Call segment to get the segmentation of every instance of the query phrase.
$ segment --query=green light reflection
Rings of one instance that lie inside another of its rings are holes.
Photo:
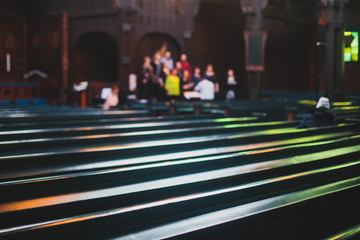
[[[202,226],[201,228],[209,227],[211,225],[216,225],[227,222],[246,217],[271,210],[305,201],[351,188],[356,187],[360,185],[360,177],[357,177],[312,188],[273,197],[229,208],[226,208],[188,219],[169,223],[152,229],[137,233],[140,240],[149,236],[149,231],[152,232],[151,236],[155,236],[154,234],[162,234],[166,231],[162,228],[168,228],[179,223],[181,227],[176,227],[173,229],[180,229],[185,232],[183,226],[191,227],[195,226],[199,228],[199,222],[203,224],[208,224],[208,226]],[[161,206],[199,199],[242,190],[259,186],[315,174],[339,169],[359,164],[359,161],[351,163],[295,174],[273,178],[251,183],[204,192],[164,199],[159,200],[152,202],[98,212],[68,218],[58,219],[52,221],[42,222],[5,229],[0,229],[0,234],[7,234],[19,231],[39,229],[47,227],[63,225],[71,223],[80,222],[107,217]],[[347,236],[352,235],[359,231],[359,226],[357,226],[347,231]],[[166,235],[160,235],[156,237],[160,239],[172,236]],[[189,224],[189,221],[194,221],[194,224]],[[188,224],[182,224],[184,220]],[[190,233],[190,228],[186,230]],[[330,238],[334,240],[339,238]],[[134,237],[133,233],[130,237]]]
[[[324,239],[327,240],[341,240],[352,239],[352,237],[354,237],[358,235],[360,235],[360,224],[359,224],[341,233],[336,235],[329,238]]]
[[[310,100],[299,100],[298,102],[299,104],[308,105],[315,106],[316,105],[316,101]]]
[[[106,126],[99,126],[77,127],[58,128],[54,128],[44,129],[45,128],[38,129],[18,130],[4,131],[0,131],[0,135],[6,135],[27,134],[53,132],[62,131],[66,132],[75,131],[73,132],[80,131],[91,131],[100,130],[115,129],[113,130],[120,129],[124,129],[135,128],[139,129],[142,128],[157,127],[179,125],[187,125],[203,123],[211,123],[213,122],[218,123],[250,121],[255,121],[259,118],[253,117],[243,117],[239,118],[230,118],[208,119],[198,119],[200,120],[195,119],[190,121],[188,120],[182,120],[168,121],[156,122],[136,123],[118,124],[114,124]]]
[[[334,102],[333,101],[332,106],[350,106],[354,103],[350,102]]]
[[[256,117],[242,117],[240,118],[224,118],[214,119],[214,122],[220,123],[225,122],[242,121],[254,121],[259,119]]]
[[[229,129],[233,128],[246,127],[263,126],[269,126],[278,125],[282,125],[290,122],[278,121],[280,122],[261,122],[241,124],[230,124],[222,126],[220,127],[222,128]]]
[[[311,137],[305,137],[297,139],[285,140],[263,143],[251,144],[239,146],[223,147],[180,152],[168,154],[163,154],[137,158],[123,159],[108,161],[106,162],[77,165],[72,167],[62,168],[63,169],[57,168],[56,171],[63,172],[82,170],[94,170],[85,173],[68,174],[60,175],[54,177],[36,178],[16,181],[15,184],[24,184],[36,181],[48,181],[71,177],[78,176],[100,175],[128,171],[178,165],[220,160],[233,157],[237,157],[247,155],[254,155],[254,157],[259,154],[287,149],[293,149],[320,146],[341,141],[344,139],[329,140],[325,140],[334,137],[341,137],[340,134],[324,134]],[[54,168],[49,171],[43,170],[43,172],[37,171],[37,174],[54,174]],[[10,181],[8,182],[0,183],[0,186],[15,183]],[[114,169],[102,170],[96,170],[97,169],[112,168]],[[360,138],[360,135],[349,138]],[[222,154],[220,155],[212,155],[214,154]],[[24,175],[16,177],[24,177]]]
[[[334,107],[333,110],[359,110],[360,108],[360,106],[346,106],[342,107]]]

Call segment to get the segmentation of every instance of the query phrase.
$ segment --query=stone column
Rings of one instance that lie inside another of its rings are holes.
[[[26,18],[23,19],[22,34],[22,38],[23,36],[22,43],[22,77],[23,79],[28,70],[28,23]]]
[[[326,76],[326,84],[325,93],[327,97],[331,98],[331,100],[342,100],[344,96],[344,60],[343,56],[344,46],[344,1],[342,0],[332,1],[322,0],[326,8],[326,23],[327,27],[326,34],[326,64],[325,68]]]
[[[135,1],[129,0],[122,0],[120,5],[118,3],[119,11],[120,30],[119,33],[120,42],[119,51],[119,60],[118,64],[119,74],[118,74],[121,81],[121,85],[124,89],[129,87],[129,75],[135,71],[134,67],[135,47],[135,28],[136,18],[138,11],[137,4],[136,6]]]
[[[67,103],[67,98],[69,79],[69,18],[68,13],[69,12],[65,11],[62,16],[62,84],[61,97],[61,101],[62,105]]]
[[[241,8],[244,14],[246,14],[246,24],[244,34],[245,38],[245,42],[249,41],[248,37],[253,33],[261,32],[262,26],[262,21],[263,17],[262,14],[262,10],[268,5],[268,0],[240,0]],[[258,99],[261,95],[261,87],[262,75],[263,67],[259,67],[251,71],[249,66],[247,66],[247,78],[248,84],[247,89],[250,99]],[[256,46],[256,48],[263,48],[258,50],[254,52],[263,52],[265,46],[264,44]],[[249,49],[245,49],[247,53],[245,58],[248,58]],[[246,44],[246,48],[249,48],[249,44]],[[262,40],[266,42],[266,37]],[[265,32],[263,36],[266,36]]]
[[[200,5],[200,1],[198,0],[179,0],[178,3],[179,9],[179,14],[180,14],[182,18],[183,30],[182,35],[183,33],[184,43],[184,47],[183,52],[186,52],[190,58],[192,58],[193,48],[193,41],[192,41],[194,30],[194,24],[195,20],[194,19],[198,14],[199,9]]]

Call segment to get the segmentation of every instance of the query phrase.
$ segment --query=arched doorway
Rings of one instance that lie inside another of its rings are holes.
[[[76,41],[72,58],[72,78],[74,83],[83,81],[94,82],[114,82],[118,80],[118,45],[115,39],[107,33],[99,32],[91,32],[83,35]]]
[[[175,39],[168,35],[159,33],[152,33],[146,35],[142,38],[139,41],[136,46],[135,68],[135,72],[140,73],[141,71],[141,67],[143,63],[143,60],[145,56],[149,56],[153,58],[154,53],[162,48],[163,44],[166,43],[167,45],[167,50],[169,50],[172,54],[172,56],[174,60],[175,61],[179,60],[180,54],[181,54],[181,50],[179,45]]]

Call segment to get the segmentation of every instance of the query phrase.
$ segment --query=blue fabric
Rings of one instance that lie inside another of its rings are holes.
[[[37,87],[40,85],[37,83],[2,83],[1,86],[6,87]]]
[[[309,111],[304,117],[300,123],[298,127],[299,128],[305,128],[318,127],[331,125],[335,125],[336,123],[335,115],[329,110],[319,108],[321,109],[317,109]]]

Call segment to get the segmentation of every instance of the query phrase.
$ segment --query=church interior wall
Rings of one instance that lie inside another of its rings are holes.
[[[103,29],[113,37],[117,45],[117,80],[126,84],[129,73],[138,73],[144,55],[152,55],[156,48],[145,47],[149,44],[161,44],[156,38],[143,42],[149,35],[156,34],[169,37],[174,40],[179,47],[175,55],[181,52],[187,53],[193,66],[199,66],[204,70],[208,63],[212,63],[219,78],[223,79],[228,69],[232,68],[238,76],[246,79],[247,75],[245,68],[245,43],[243,33],[245,29],[245,17],[240,8],[232,8],[218,0],[201,1],[200,8],[194,19],[194,31],[191,37],[185,39],[180,43],[178,39],[181,34],[172,37],[166,32],[149,33],[139,40],[132,37],[138,35],[135,23],[127,33],[122,29],[124,21],[132,18],[136,19],[136,12],[129,14],[123,14],[121,9],[115,9],[107,0],[100,12],[94,10],[102,1],[79,1],[74,6],[68,1],[58,5],[54,0],[42,5],[41,1],[33,0],[34,5],[27,3],[29,10],[13,1],[1,1],[0,20],[0,61],[4,64],[7,53],[11,53],[11,63],[12,71],[7,73],[5,67],[0,67],[0,78],[2,82],[19,82],[24,81],[23,74],[35,68],[46,72],[49,77],[41,83],[42,88],[41,92],[43,97],[56,101],[62,84],[62,68],[61,63],[62,47],[62,28],[61,15],[64,10],[68,10],[70,18],[70,51],[75,51],[75,40],[87,33],[76,29],[85,27],[89,33],[94,25],[97,29]],[[317,51],[313,45],[317,29],[317,25],[299,24],[264,17],[263,28],[268,34],[265,50],[265,68],[262,85],[262,89],[299,90],[313,90],[318,61]],[[345,64],[345,91],[360,91],[360,71],[359,62]],[[359,14],[347,11],[346,24],[345,29],[349,30],[360,31]],[[320,69],[320,90],[325,88],[325,80],[324,71]],[[70,83],[79,82],[78,76],[71,74]],[[76,65],[73,58],[70,64],[70,73]]]

